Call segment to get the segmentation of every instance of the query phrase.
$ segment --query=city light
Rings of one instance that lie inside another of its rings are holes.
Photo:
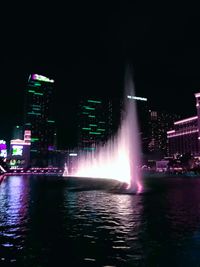
[[[198,119],[198,116],[195,116],[185,119],[174,122],[174,125],[176,125],[187,122]]]
[[[54,83],[54,80],[52,79],[50,79],[42,75],[34,74],[32,76],[33,81],[34,80],[35,80],[47,82]]]
[[[193,130],[191,131],[179,133],[173,134],[166,137],[169,138],[180,136],[191,134],[199,132],[198,130]]]
[[[142,97],[132,96],[128,95],[127,98],[136,100],[147,101],[147,98]]]

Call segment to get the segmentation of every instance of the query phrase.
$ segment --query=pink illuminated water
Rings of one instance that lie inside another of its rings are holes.
[[[141,176],[140,169],[140,154],[141,156],[140,147],[140,142],[137,118],[136,104],[136,100],[127,98],[127,95],[135,95],[134,91],[134,87],[131,79],[129,78],[126,82],[125,95],[125,99],[124,103],[125,107],[125,111],[122,117],[121,125],[116,136],[107,142],[104,146],[98,147],[95,152],[91,152],[85,155],[80,156],[77,166],[76,170],[69,175],[80,177],[103,178],[119,180],[120,182],[124,182],[128,184],[127,188],[128,192],[135,192],[140,193],[142,190]]]

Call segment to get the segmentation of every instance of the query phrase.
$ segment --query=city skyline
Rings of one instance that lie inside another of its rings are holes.
[[[133,66],[133,73],[136,90],[136,95],[147,97],[151,108],[155,110],[164,110],[177,113],[182,117],[191,116],[195,113],[193,95],[200,90],[200,70],[199,61],[200,57],[198,36],[196,34],[199,24],[198,17],[192,16],[169,17],[149,16],[136,16],[131,13],[132,5],[123,4],[121,8],[118,6],[95,10],[90,13],[86,6],[79,10],[72,9],[66,20],[62,25],[54,20],[54,28],[50,18],[44,14],[38,14],[37,22],[31,23],[34,13],[34,7],[30,13],[28,24],[32,30],[32,35],[20,21],[16,20],[8,34],[3,32],[1,36],[4,40],[0,65],[1,93],[1,111],[0,122],[2,135],[9,137],[12,127],[22,123],[24,94],[26,83],[30,73],[37,73],[55,79],[56,109],[55,113],[61,148],[73,142],[73,134],[74,130],[73,115],[77,102],[83,97],[113,97],[122,95],[124,86],[124,75],[127,62]],[[16,30],[19,25],[20,31]]]

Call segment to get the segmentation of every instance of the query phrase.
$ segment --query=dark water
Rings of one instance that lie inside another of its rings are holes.
[[[5,179],[0,186],[0,266],[32,266],[36,267],[49,266],[151,266],[200,266],[200,179],[168,178],[149,178],[145,180],[146,187],[149,191],[142,195],[125,195],[113,194],[103,191],[86,191],[70,192],[63,182],[52,177],[20,176],[12,176]]]

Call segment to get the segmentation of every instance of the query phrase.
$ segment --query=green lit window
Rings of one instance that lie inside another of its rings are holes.
[[[101,103],[101,101],[91,100],[87,100],[87,102],[94,103]]]
[[[35,92],[34,90],[28,90],[28,92],[32,93],[36,93]]]
[[[89,126],[94,126],[94,127],[98,125],[94,124],[89,124]]]
[[[89,132],[89,134],[100,135],[102,133],[98,132]]]
[[[82,128],[82,130],[91,130],[91,128]]]
[[[105,131],[105,129],[96,129],[99,131]]]
[[[86,109],[89,110],[95,110],[95,108],[90,107],[86,106],[82,106]]]
[[[43,93],[33,93],[36,95],[43,95]]]
[[[93,118],[95,118],[95,115],[88,115],[88,117]]]
[[[55,123],[55,121],[51,120],[47,120],[47,122],[51,123]]]

